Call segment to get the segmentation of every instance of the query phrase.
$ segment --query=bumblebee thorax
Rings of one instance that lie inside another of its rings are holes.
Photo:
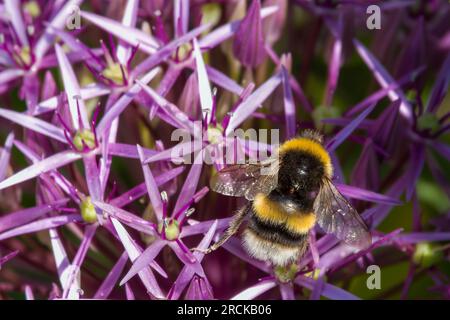
[[[330,156],[319,140],[308,137],[299,137],[287,141],[283,144],[281,146],[279,150],[280,162],[281,160],[280,171],[284,170],[295,178],[309,177],[310,176],[320,178],[325,176],[331,180],[333,171]]]

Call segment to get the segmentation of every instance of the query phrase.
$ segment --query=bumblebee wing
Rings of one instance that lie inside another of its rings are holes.
[[[258,193],[262,193],[266,195],[270,193],[274,189],[275,189],[278,183],[278,174],[279,164],[277,160],[272,161],[268,161],[261,164],[257,174],[258,175],[248,187],[245,193],[246,200],[254,200]]]
[[[229,166],[219,171],[212,177],[210,185],[213,190],[219,193],[230,196],[242,197],[244,196],[249,200],[253,200],[257,193],[262,193],[267,194],[277,186],[277,166],[271,160],[259,163],[253,164],[238,164]]]
[[[332,183],[327,178],[323,183],[317,196],[314,203],[314,211],[316,214],[317,222],[325,232],[334,234],[339,239],[352,246],[360,249],[364,249],[371,245],[371,236],[364,222],[361,218],[358,213],[344,197],[340,193]]]

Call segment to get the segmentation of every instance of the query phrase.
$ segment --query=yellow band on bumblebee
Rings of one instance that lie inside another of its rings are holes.
[[[286,213],[276,202],[272,201],[262,194],[258,194],[255,198],[253,205],[254,211],[256,215],[259,219],[263,221],[272,223],[276,225],[284,225],[286,229],[294,233],[301,234],[307,233],[315,224],[316,220],[314,213],[305,213],[301,212],[297,213]]]

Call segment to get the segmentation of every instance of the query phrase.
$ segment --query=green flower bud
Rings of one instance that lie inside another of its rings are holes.
[[[80,207],[81,213],[81,215],[84,221],[88,223],[95,223],[97,220],[97,214],[94,206],[92,202],[90,197],[86,197],[81,203]]]
[[[20,53],[19,52],[20,59],[18,58],[15,59],[17,63],[22,64],[22,63],[29,67],[30,63],[31,65],[32,59],[30,48],[29,46],[25,46],[21,48]]]
[[[125,83],[124,75],[122,73],[122,69],[120,64],[118,63],[114,63],[109,65],[103,70],[102,74],[105,78],[109,79],[117,84],[121,85]]]
[[[186,59],[192,50],[192,45],[189,43],[185,43],[181,45],[180,45],[177,50],[176,53],[177,56],[180,61],[182,61]]]
[[[427,242],[417,243],[413,257],[413,262],[422,267],[427,268],[435,264],[442,259],[442,251],[436,250],[436,246]]]
[[[219,4],[215,3],[211,3],[207,4],[204,4],[201,9],[202,13],[202,24],[205,24],[210,23],[212,27],[213,26],[217,24],[220,20],[221,14],[221,8]]]
[[[23,5],[24,9],[24,11],[28,12],[29,15],[35,18],[39,16],[41,13],[41,11],[38,3],[36,2],[38,1],[28,1]]]
[[[159,224],[158,226],[158,230],[161,234],[164,226],[164,231],[166,239],[169,240],[174,240],[178,238],[180,233],[180,229],[178,220],[173,219],[169,219],[171,220],[165,220],[165,222]]]
[[[87,129],[83,129],[83,130],[77,132],[73,140],[73,143],[78,151],[83,151],[84,145],[85,145],[90,149],[92,149],[96,147],[96,145],[95,136],[93,132]]]
[[[219,144],[223,139],[223,129],[221,125],[219,124],[216,126],[209,125],[208,129],[207,130],[207,137],[208,141],[212,144]]]
[[[284,266],[276,266],[274,270],[275,275],[279,281],[284,283],[292,281],[295,277],[299,270],[298,266],[295,264],[290,264],[292,265]]]

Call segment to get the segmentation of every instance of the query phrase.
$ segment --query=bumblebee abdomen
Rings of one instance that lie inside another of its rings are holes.
[[[270,262],[275,265],[284,266],[294,262],[304,254],[308,243],[306,235],[303,235],[303,240],[298,241],[295,245],[287,245],[282,243],[267,239],[258,234],[255,230],[249,228],[244,231],[243,238],[243,244],[248,253],[253,257],[260,260]]]
[[[298,207],[293,204],[286,205],[280,201],[287,201],[289,200],[274,201],[269,197],[262,194],[258,194],[255,199],[252,206],[253,210],[253,215],[252,215],[254,227],[261,229],[267,229],[267,232],[272,232],[277,231],[281,234],[285,234],[287,239],[301,235],[307,234],[310,229],[314,227],[316,220],[315,214],[310,210],[299,210],[300,206]]]
[[[246,230],[243,235],[244,245],[251,256],[264,261],[269,261],[276,265],[286,265],[293,262],[303,255],[307,247],[309,231],[315,224],[315,216],[311,211],[305,210],[305,207],[288,198],[261,194],[258,194],[251,205],[250,210],[250,219]]]
[[[289,200],[278,197],[272,197],[261,194],[258,194],[252,204],[250,210],[250,219],[247,228],[243,234],[244,246],[251,256],[264,261],[268,261],[275,265],[286,265],[293,262],[303,255],[307,247],[309,231],[315,224],[315,215],[311,212],[305,212],[300,210],[303,206],[296,206],[295,202],[289,203]]]

